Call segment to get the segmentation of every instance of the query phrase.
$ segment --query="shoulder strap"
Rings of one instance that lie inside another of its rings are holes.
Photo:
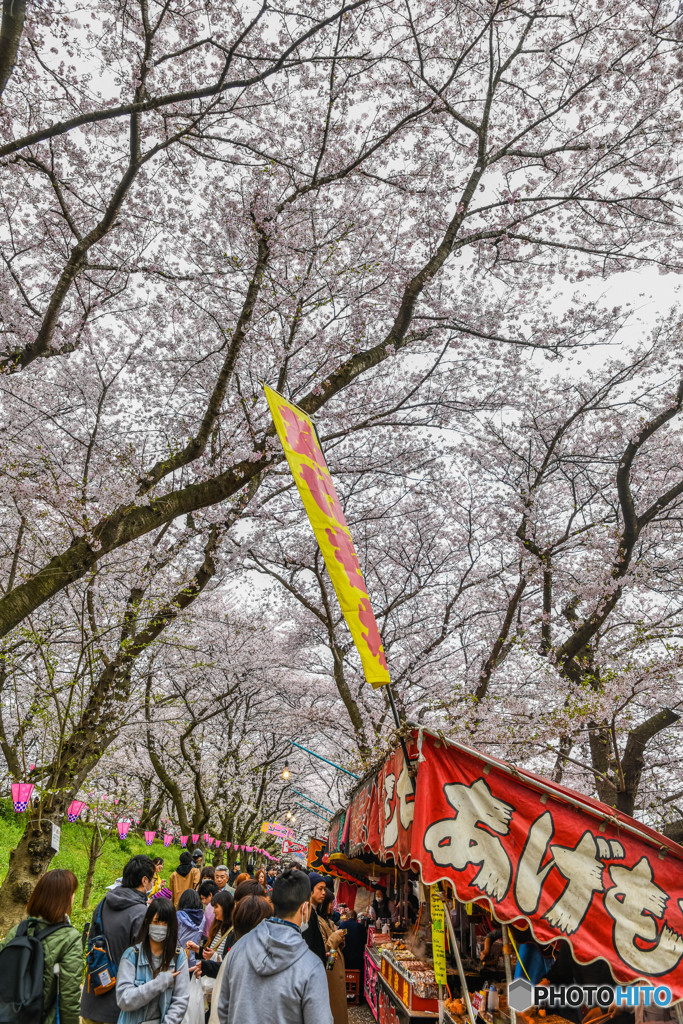
[[[29,920],[30,919],[26,918],[20,922],[20,923],[17,927],[14,937],[22,937],[27,934],[28,928]]]
[[[67,922],[61,922],[56,924],[50,925],[40,931],[35,933],[35,936],[42,941],[42,940],[58,930],[63,928],[68,927]]]
[[[102,912],[104,902],[104,897],[98,904],[95,910],[94,918],[95,928],[101,933],[103,929]]]

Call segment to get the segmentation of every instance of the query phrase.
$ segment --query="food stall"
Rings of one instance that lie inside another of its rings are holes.
[[[638,981],[670,988],[674,1003],[683,999],[683,848],[648,827],[605,804],[422,728],[411,731],[381,766],[358,782],[347,807],[331,821],[325,863],[364,874],[372,882],[384,876],[395,898],[401,919],[393,934],[374,935],[366,951],[365,994],[379,1024],[435,1019],[447,990],[437,984],[437,975],[449,985],[456,1018],[495,1020],[505,1008],[505,986],[487,1003],[475,947],[473,922],[484,909],[504,930],[513,923],[529,928],[532,941],[544,945],[564,939],[578,965],[605,960],[615,982],[625,985]],[[419,891],[420,915],[426,920],[441,907],[452,964],[433,965],[438,953],[408,919],[410,889]],[[505,937],[506,976],[510,978],[510,946]]]

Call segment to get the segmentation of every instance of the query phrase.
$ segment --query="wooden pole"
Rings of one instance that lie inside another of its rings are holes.
[[[459,948],[453,927],[448,903],[440,889],[439,894],[444,904],[444,914],[448,930],[452,948],[453,955],[456,961],[461,986],[462,994],[466,1006],[468,1018],[471,1024],[476,1024],[476,1018],[470,1000],[464,969],[462,962]]]
[[[506,980],[508,987],[512,980],[512,973],[510,957],[510,939],[508,925],[503,923],[502,928],[503,949]],[[511,1024],[516,1024],[516,1011],[508,1004]]]

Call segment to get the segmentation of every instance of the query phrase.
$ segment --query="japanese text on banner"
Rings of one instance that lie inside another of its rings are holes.
[[[375,688],[390,683],[383,646],[351,535],[329,471],[309,417],[278,393],[266,386],[265,391],[277,433],[324,559],[344,616],[360,656],[366,680]]]
[[[445,916],[444,905],[438,892],[437,886],[430,886],[430,904],[432,927],[432,948],[435,979],[438,985],[447,985],[447,979],[445,945]]]

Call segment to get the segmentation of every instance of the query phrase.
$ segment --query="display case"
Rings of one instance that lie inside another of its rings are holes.
[[[365,954],[365,967],[364,992],[367,1003],[375,1019],[378,1020],[379,1012],[380,966],[380,960],[379,953],[371,947],[366,947]]]
[[[435,979],[432,962],[418,957],[410,950],[403,948],[390,948],[384,946],[381,953],[381,974],[388,986],[399,998],[408,1010],[427,1011],[438,1015],[438,986]]]

